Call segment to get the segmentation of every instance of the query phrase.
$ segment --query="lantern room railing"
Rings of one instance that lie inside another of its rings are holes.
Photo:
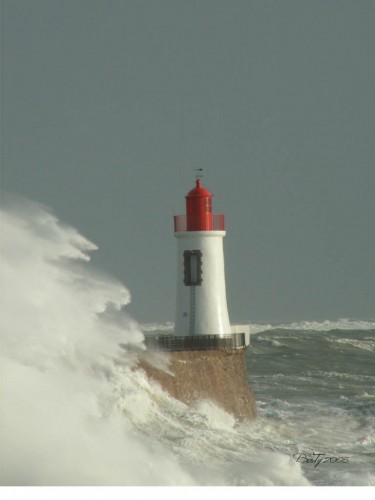
[[[184,232],[188,231],[187,226],[187,215],[178,215],[174,217],[174,232]],[[225,218],[224,214],[212,214],[212,228],[209,230],[225,231]],[[192,216],[189,215],[189,219],[191,223]]]

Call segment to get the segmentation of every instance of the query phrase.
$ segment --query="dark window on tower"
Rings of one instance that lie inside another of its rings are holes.
[[[202,281],[202,252],[199,250],[185,250],[184,253],[184,284],[187,286],[196,286],[201,285]]]

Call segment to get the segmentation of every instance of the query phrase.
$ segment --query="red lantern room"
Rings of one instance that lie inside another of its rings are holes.
[[[213,195],[206,189],[202,187],[200,179],[196,179],[196,187],[189,192],[186,197],[187,231],[201,231],[212,230],[212,199]]]
[[[190,191],[186,196],[186,215],[180,215],[174,216],[174,229],[175,233],[181,232],[208,231],[224,231],[225,227],[224,214],[212,214],[212,201],[213,195],[206,189],[202,187],[200,179],[196,179],[196,187]]]

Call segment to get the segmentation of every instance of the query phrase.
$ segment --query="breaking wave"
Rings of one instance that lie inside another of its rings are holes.
[[[319,321],[306,321],[286,323],[250,323],[250,332],[253,334],[276,329],[305,331],[328,332],[335,330],[354,331],[362,331],[375,329],[375,320],[363,320],[342,318],[334,321],[329,320]]]
[[[306,321],[286,323],[279,322],[271,323],[263,323],[249,322],[251,335],[271,330],[292,330],[308,332],[328,332],[336,330],[351,331],[358,331],[375,330],[375,320],[364,320],[343,318],[336,320],[310,321]],[[147,323],[141,325],[142,331],[147,332],[172,332],[174,328],[174,322],[166,322],[164,323]]]

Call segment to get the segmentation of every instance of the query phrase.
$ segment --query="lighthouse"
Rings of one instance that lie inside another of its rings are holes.
[[[246,349],[250,342],[249,325],[231,325],[228,312],[226,292],[223,239],[226,234],[224,215],[212,213],[212,195],[202,184],[201,180],[197,177],[195,186],[187,194],[185,215],[174,215],[174,235],[177,241],[177,284],[174,334],[159,333],[145,335],[146,351],[140,356],[139,365],[151,379],[155,380],[172,396],[186,404],[194,407],[202,400],[210,400],[240,420],[256,418],[256,404],[248,379],[245,358]],[[155,355],[155,351],[166,351],[168,363],[168,370],[159,365],[161,358]]]
[[[186,197],[186,214],[174,216],[174,235],[177,240],[177,285],[175,319],[175,335],[226,335],[232,333],[228,313],[226,294],[223,241],[225,234],[225,219],[223,214],[212,214],[212,194],[202,186],[201,180],[197,178],[195,187],[189,191]]]
[[[186,214],[174,216],[174,235],[177,240],[177,284],[175,318],[175,328],[174,332],[176,336],[214,336],[230,339],[234,347],[243,347],[249,344],[249,325],[230,325],[227,303],[223,243],[223,239],[226,234],[224,214],[214,214],[212,210],[212,200],[213,196],[202,184],[198,177],[195,187],[186,194]],[[239,334],[244,336],[240,340]]]

